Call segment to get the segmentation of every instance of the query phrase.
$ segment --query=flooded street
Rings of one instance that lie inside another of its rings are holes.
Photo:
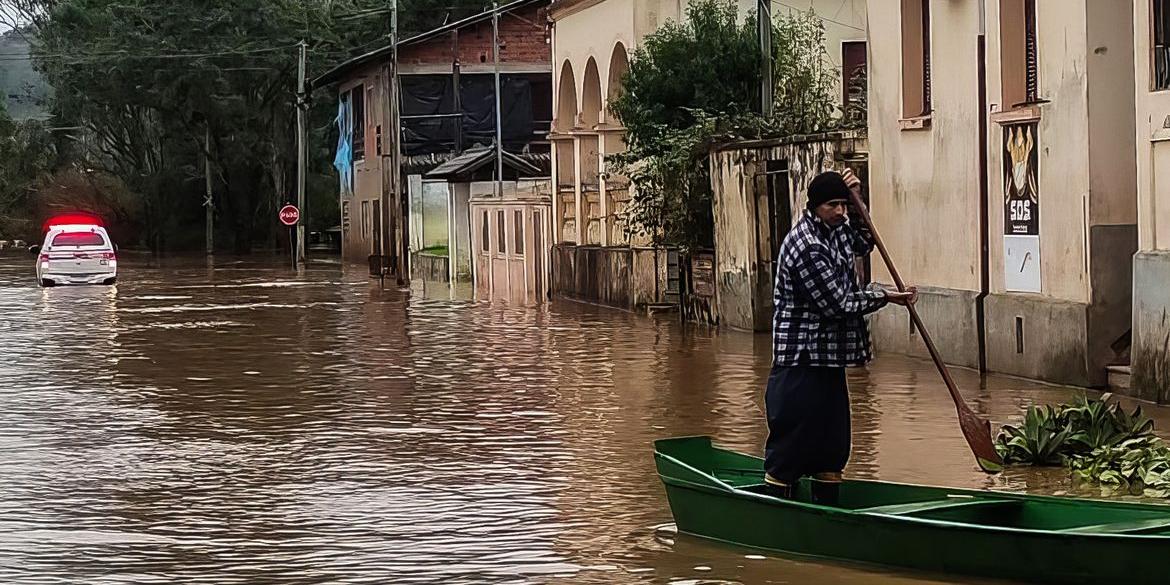
[[[319,263],[298,276],[277,261],[222,259],[213,271],[200,259],[152,263],[145,257],[125,257],[118,286],[41,289],[35,287],[30,256],[0,256],[0,583],[927,583],[960,581],[765,556],[674,534],[665,495],[654,471],[651,443],[655,438],[708,433],[725,446],[753,453],[763,449],[762,396],[770,355],[770,337],[681,326],[673,316],[654,318],[565,302],[539,309],[420,298],[369,280],[362,269]],[[1069,489],[1065,472],[1010,472],[991,479],[977,470],[955,422],[954,408],[930,362],[884,355],[866,371],[851,371],[855,448],[848,475],[904,482],[1053,493]],[[956,380],[973,405],[998,424],[1015,421],[1026,404],[1071,399],[1071,390],[1013,379],[956,371]],[[1160,430],[1170,429],[1170,414],[1153,408]]]

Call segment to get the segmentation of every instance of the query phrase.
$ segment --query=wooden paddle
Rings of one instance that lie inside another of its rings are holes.
[[[914,324],[921,336],[935,365],[942,377],[955,404],[962,432],[981,469],[988,473],[997,473],[1003,470],[1003,461],[995,449],[992,437],[990,423],[976,414],[967,406],[931,338],[914,305],[910,304],[907,308]],[[851,188],[850,199],[864,223],[869,229],[872,237],[899,291],[905,292],[906,288],[868,212],[868,208],[861,199],[859,188]]]

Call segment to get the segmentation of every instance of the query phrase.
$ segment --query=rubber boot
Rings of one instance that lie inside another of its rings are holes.
[[[793,486],[776,480],[769,475],[765,475],[765,482],[763,492],[765,494],[780,499],[793,499]]]
[[[839,497],[842,478],[841,473],[822,473],[814,475],[810,483],[811,501],[815,504],[824,506],[839,507]]]

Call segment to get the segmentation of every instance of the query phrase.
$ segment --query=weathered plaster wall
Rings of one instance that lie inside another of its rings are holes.
[[[1161,402],[1170,401],[1170,321],[1166,318],[1170,305],[1170,208],[1170,91],[1154,91],[1150,2],[1134,2],[1134,18],[1135,100],[1137,109],[1135,135],[1138,204],[1137,208],[1139,251],[1133,259],[1132,336],[1131,360],[1132,372],[1131,390],[1140,397]]]
[[[901,120],[901,34],[898,10],[869,12],[870,72],[871,207],[876,221],[906,281],[926,287],[925,306],[948,306],[936,314],[940,350],[958,363],[975,364],[978,357],[977,294],[980,290],[979,116],[987,116],[988,193],[988,292],[984,320],[988,368],[997,371],[1060,381],[1094,384],[1104,380],[1104,365],[1114,356],[1108,346],[1126,331],[1129,307],[1127,261],[1134,242],[1134,155],[1123,139],[1131,127],[1132,101],[1115,88],[1132,85],[1133,58],[1122,49],[1133,36],[1127,15],[1113,4],[1075,0],[1037,3],[1038,75],[1037,137],[1041,284],[1040,293],[1008,293],[1004,270],[1004,113],[1016,105],[1003,103],[1000,16],[998,0],[931,2],[932,111],[927,124]],[[874,320],[879,349],[915,349],[905,320],[878,315]],[[981,18],[985,24],[987,113],[979,111],[979,41]],[[1017,317],[1025,330],[1056,319],[1050,335],[1024,331],[1030,339],[1044,339],[1016,351]],[[874,271],[874,280],[889,283],[889,277],[879,265]],[[935,289],[948,289],[958,294],[939,295]]]
[[[1170,402],[1170,317],[1170,285],[1170,250],[1141,251],[1135,256],[1134,271],[1132,374],[1131,389],[1138,397],[1163,403]]]
[[[979,357],[977,341],[978,331],[978,322],[975,308],[977,292],[933,287],[920,287],[917,311],[946,363],[975,368],[979,367]],[[903,308],[889,307],[873,314],[870,320],[871,335],[878,352],[889,352],[930,358],[920,335],[911,325],[909,314]]]
[[[1086,303],[1090,301],[1087,246],[1087,212],[1089,207],[1090,179],[1087,60],[1088,46],[1085,0],[1071,0],[1057,4],[1037,2],[1037,18],[1039,97],[1050,101],[1042,105],[1037,139],[1038,147],[1039,218],[1042,295],[1050,298]],[[989,129],[991,292],[1005,293],[1003,234],[1003,126],[991,122]],[[993,111],[1011,109],[1001,99],[998,2],[987,2],[988,101]]]
[[[865,139],[853,133],[800,138],[789,141],[758,141],[728,145],[712,153],[709,160],[713,194],[713,210],[715,221],[715,263],[716,297],[715,310],[719,324],[746,330],[767,331],[771,327],[773,307],[772,295],[773,287],[771,268],[771,234],[767,223],[767,187],[765,173],[766,161],[786,161],[788,165],[789,223],[793,222],[805,207],[807,185],[815,175],[825,170],[839,170],[847,159],[863,158],[866,147]]]
[[[978,2],[971,0],[931,3],[933,33],[931,47],[933,110],[929,128],[910,130],[902,127],[900,10],[894,1],[887,10],[869,11],[869,84],[870,190],[872,215],[904,278],[917,285],[972,291],[979,291],[979,153],[978,62],[977,39],[979,23]],[[875,265],[874,280],[888,283],[893,281],[883,267]]]

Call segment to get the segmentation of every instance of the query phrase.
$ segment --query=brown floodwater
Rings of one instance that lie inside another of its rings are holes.
[[[153,260],[125,255],[116,287],[36,288],[28,255],[0,256],[0,583],[677,583],[933,583],[974,581],[781,558],[677,535],[653,464],[651,442],[662,437],[708,433],[728,447],[758,453],[763,443],[762,389],[769,365],[770,337],[679,325],[675,316],[654,318],[566,302],[535,308],[455,300],[442,289],[384,290],[357,268],[321,262],[296,275],[276,260]],[[1064,471],[1012,472],[989,478],[977,470],[955,423],[954,409],[929,362],[889,355],[851,374],[855,448],[848,475],[892,481],[1056,493],[1072,489]],[[1015,421],[1028,403],[1068,400],[1070,389],[958,370],[955,377],[972,405],[998,423]],[[1167,410],[1153,408],[1161,428],[1170,428]]]

